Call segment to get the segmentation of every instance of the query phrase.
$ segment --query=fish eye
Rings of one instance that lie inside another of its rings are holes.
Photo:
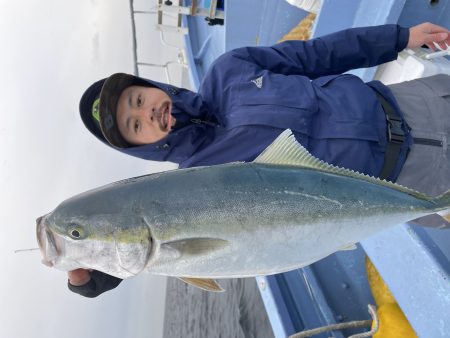
[[[78,227],[72,227],[69,231],[68,233],[71,238],[74,239],[80,239],[83,235],[82,229],[81,229]]]

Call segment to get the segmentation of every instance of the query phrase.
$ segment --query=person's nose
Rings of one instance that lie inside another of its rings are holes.
[[[155,116],[155,112],[156,112],[155,108],[151,107],[141,107],[139,111],[139,115],[146,121],[151,122],[154,120]]]

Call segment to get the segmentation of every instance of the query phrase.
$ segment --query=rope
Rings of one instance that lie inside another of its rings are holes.
[[[374,305],[369,304],[368,306],[368,310],[373,320],[374,326],[373,324],[373,328],[370,331],[358,334],[353,335],[347,338],[360,338],[371,337],[378,331],[379,325],[379,320],[377,316],[376,309]]]
[[[371,316],[372,316],[372,320],[352,321],[343,323],[333,324],[309,330],[302,331],[289,336],[289,338],[303,338],[308,337],[329,331],[340,330],[344,329],[353,328],[366,327],[371,326],[373,320],[375,324],[374,328],[370,331],[359,334],[353,335],[347,338],[358,338],[371,337],[378,329],[379,323],[376,312],[375,306],[368,304],[368,310]]]

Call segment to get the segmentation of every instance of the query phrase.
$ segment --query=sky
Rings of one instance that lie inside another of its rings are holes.
[[[121,284],[118,288],[95,299],[84,298],[68,291],[66,273],[42,265],[39,251],[14,254],[14,250],[38,247],[35,236],[35,219],[57,207],[60,202],[76,194],[120,179],[175,168],[173,164],[144,161],[121,154],[105,146],[85,130],[78,113],[78,102],[84,90],[92,83],[115,72],[133,72],[129,1],[109,0],[32,0],[20,1],[0,0],[0,63],[2,79],[0,83],[1,120],[0,127],[0,211],[3,232],[0,238],[0,256],[3,262],[0,283],[0,337],[66,337],[162,337],[165,289],[165,278],[143,274]],[[140,57],[148,62],[161,63],[169,54],[159,46],[150,17],[139,17],[147,26],[138,26],[138,34],[149,37],[140,47]],[[164,73],[159,69],[148,70],[155,80],[164,81]],[[148,8],[150,1],[135,1],[140,9]]]

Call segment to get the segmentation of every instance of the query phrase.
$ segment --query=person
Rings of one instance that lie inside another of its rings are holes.
[[[211,65],[197,93],[184,89],[127,74],[118,73],[94,83],[85,92],[80,101],[80,115],[87,129],[102,142],[119,151],[148,160],[176,162],[182,168],[239,161],[252,161],[285,129],[290,128],[298,141],[315,156],[330,163],[403,184],[435,196],[448,188],[446,184],[450,175],[447,146],[450,128],[450,76],[442,75],[406,82],[388,87],[377,81],[365,83],[357,76],[342,73],[352,69],[375,66],[396,59],[400,50],[426,45],[435,51],[435,43],[445,50],[450,43],[449,30],[430,23],[424,23],[407,29],[394,24],[349,29],[306,41],[286,41],[270,47],[246,47],[233,50],[222,55]],[[122,280],[97,271],[80,269],[69,272],[69,288],[73,291],[92,298],[118,285]],[[429,168],[424,163],[432,167],[433,175],[429,175]]]

